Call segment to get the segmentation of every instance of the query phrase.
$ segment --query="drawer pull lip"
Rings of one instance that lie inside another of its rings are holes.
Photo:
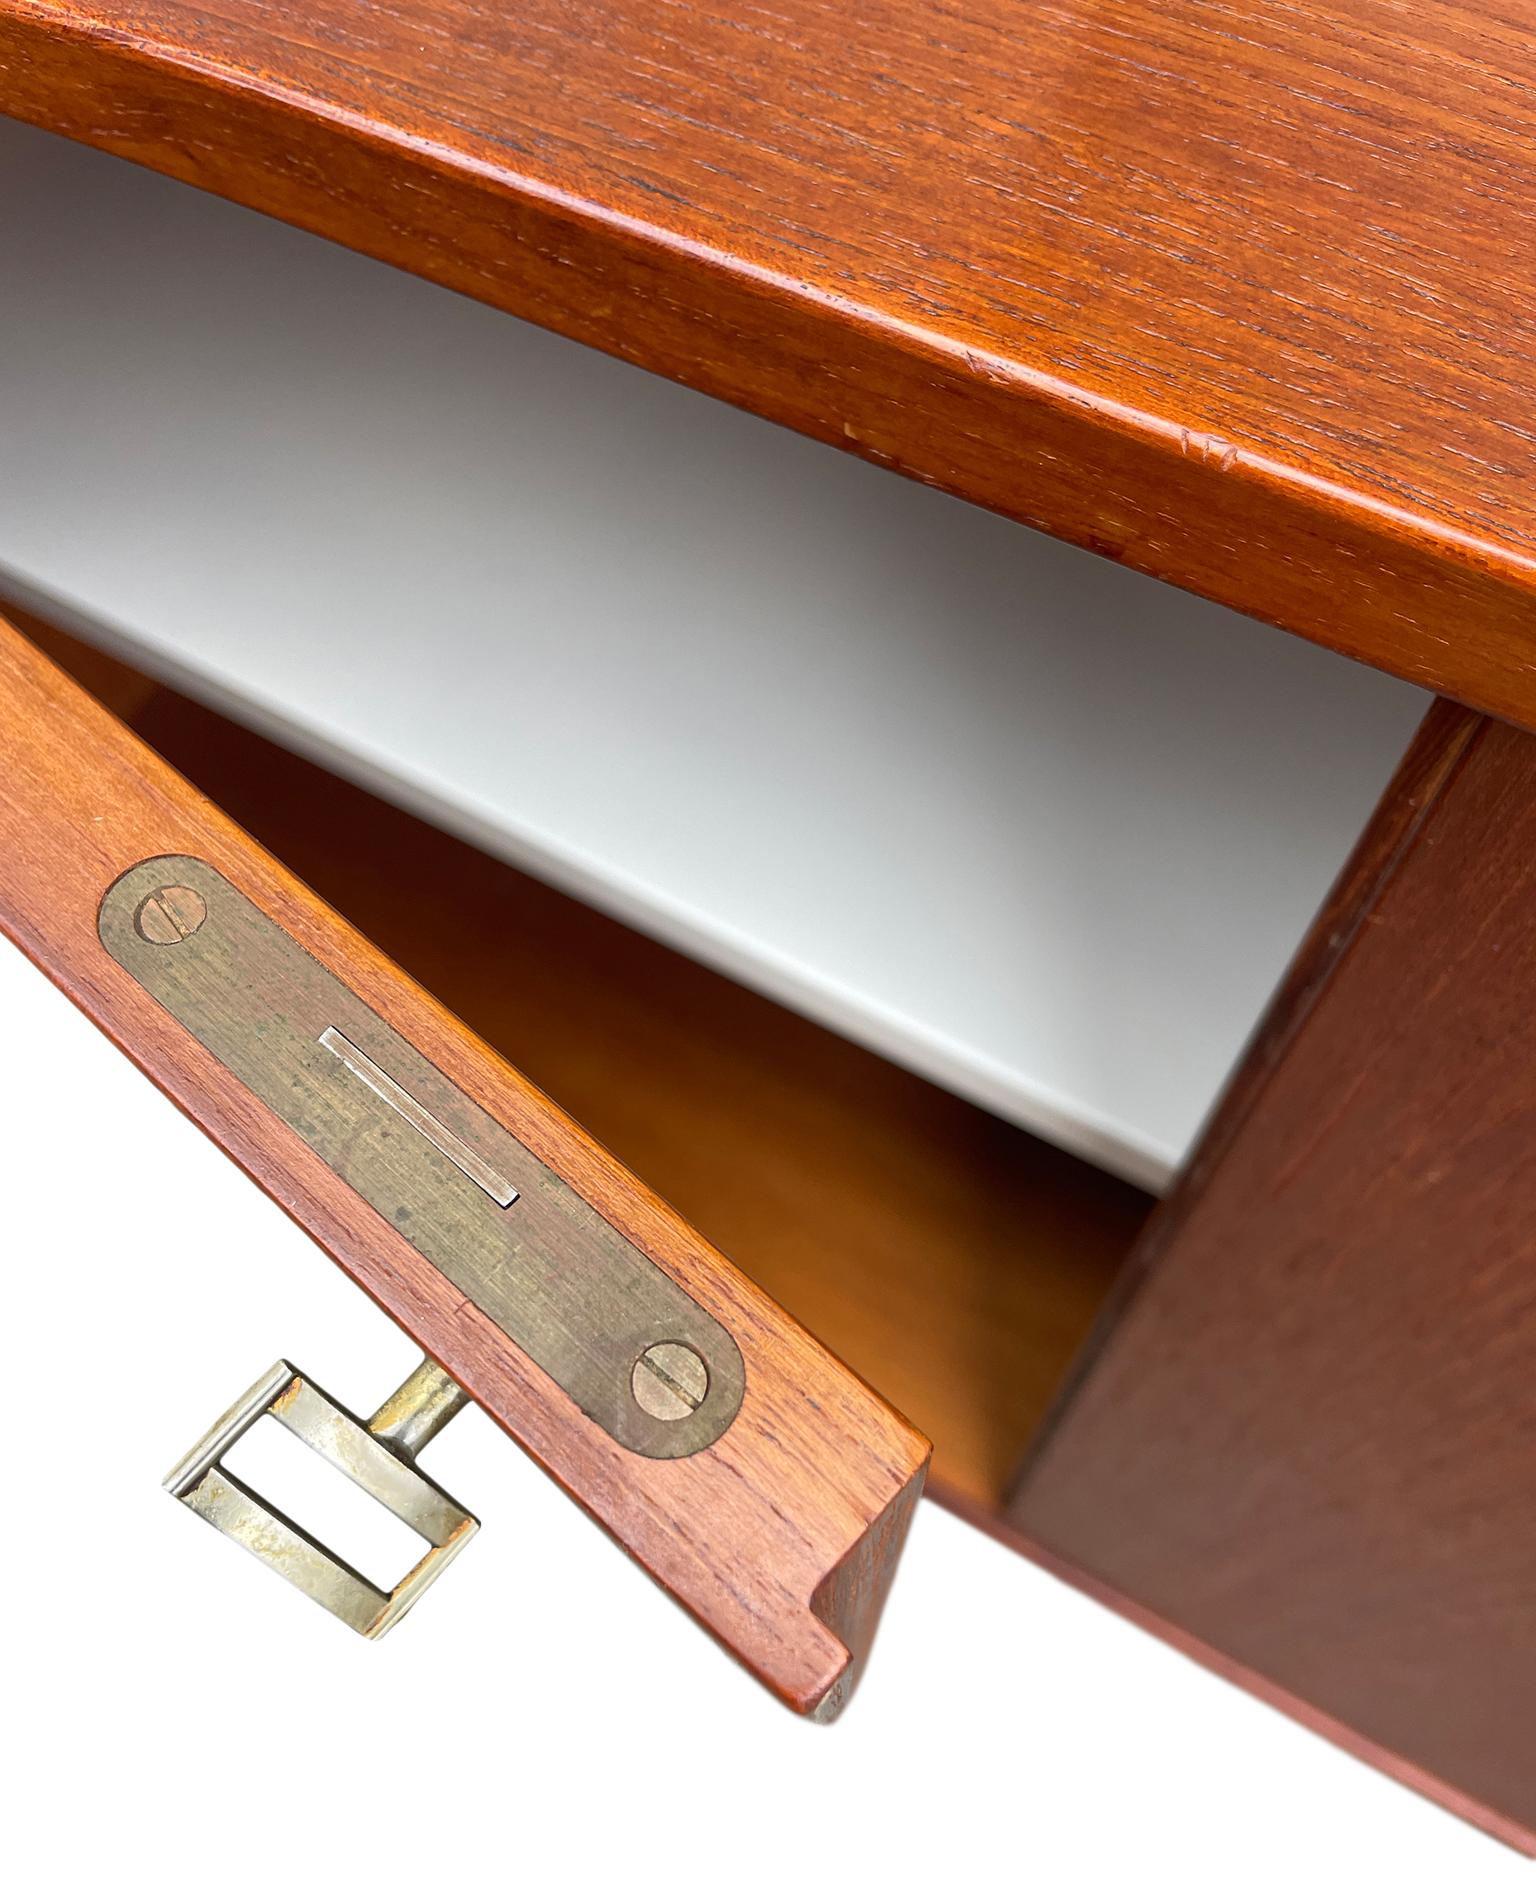
[[[100,904],[97,928],[106,950],[153,998],[564,1391],[579,1409],[626,1449],[659,1461],[686,1458],[714,1445],[737,1416],[746,1389],[742,1354],[728,1330],[654,1261],[261,908],[205,860],[163,855],[136,864],[111,884]]]

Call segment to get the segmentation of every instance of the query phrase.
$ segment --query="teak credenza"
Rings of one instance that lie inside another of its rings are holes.
[[[1123,4],[1093,10],[787,4],[769,12],[636,0],[617,7],[311,4],[119,7],[0,0],[0,110],[299,226],[1399,676],[1438,695],[1171,1193],[1152,1200],[183,699],[14,606],[0,649],[0,924],[744,1664],[800,1711],[835,1713],[865,1656],[929,1457],[931,1490],[1011,1543],[1490,1830],[1536,1853],[1536,461],[1532,428],[1536,45],[1527,23],[1472,6]],[[581,1303],[507,1301],[487,1268],[447,1274],[390,1184],[442,1152],[496,1212],[536,1205],[571,1243]],[[197,1016],[199,975],[242,972],[255,938],[297,964],[295,1062],[324,1103],[382,1103],[366,1155],[334,1146],[320,1113],[287,1111],[238,1037]],[[743,1142],[760,1131],[762,1156],[804,1179],[792,1200],[752,1180]],[[410,857],[417,897],[388,897],[369,857]],[[571,1318],[652,1291],[632,1321]],[[452,902],[465,917],[450,935],[412,912]],[[651,1183],[742,1263],[734,1268],[651,1191]],[[926,1181],[893,1201],[890,1173],[922,1167]]]

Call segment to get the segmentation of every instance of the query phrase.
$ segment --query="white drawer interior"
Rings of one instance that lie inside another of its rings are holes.
[[[0,584],[90,634],[131,645],[131,658],[507,859],[1080,1154],[1156,1189],[1178,1161],[1427,703],[1417,690],[360,257],[107,157],[0,120]]]

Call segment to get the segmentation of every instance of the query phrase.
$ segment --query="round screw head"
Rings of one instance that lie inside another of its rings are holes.
[[[702,1358],[692,1349],[676,1342],[662,1342],[648,1348],[635,1363],[631,1380],[633,1395],[642,1410],[658,1420],[674,1421],[687,1417],[703,1402],[709,1387],[708,1371]]]
[[[141,903],[135,917],[135,927],[142,938],[157,945],[178,944],[201,926],[206,917],[207,910],[204,898],[191,886],[172,884],[156,890]]]

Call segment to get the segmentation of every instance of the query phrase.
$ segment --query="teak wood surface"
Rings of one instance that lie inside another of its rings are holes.
[[[1016,1525],[1083,1580],[1255,1674],[1381,1764],[1536,1854],[1536,956],[1536,737],[1442,704],[1434,708],[1177,1191],[1153,1220],[1106,1326],[1013,1502]]]
[[[1536,327],[1528,293],[1536,258],[1536,36],[1517,8],[1397,0],[1108,0],[1089,9],[980,0],[781,0],[770,8],[679,0],[486,8],[473,0],[221,0],[0,0],[0,109],[225,194],[1513,720],[1536,725]]]
[[[831,1716],[861,1669],[926,1467],[927,1442],[591,1139],[7,625],[0,624],[0,926],[674,1596],[790,1706]],[[108,955],[97,936],[97,908],[107,887],[130,865],[157,854],[198,854],[220,870],[730,1330],[746,1361],[747,1393],[734,1423],[707,1451],[661,1462],[624,1450],[523,1356],[510,1340],[205,1050]]]

